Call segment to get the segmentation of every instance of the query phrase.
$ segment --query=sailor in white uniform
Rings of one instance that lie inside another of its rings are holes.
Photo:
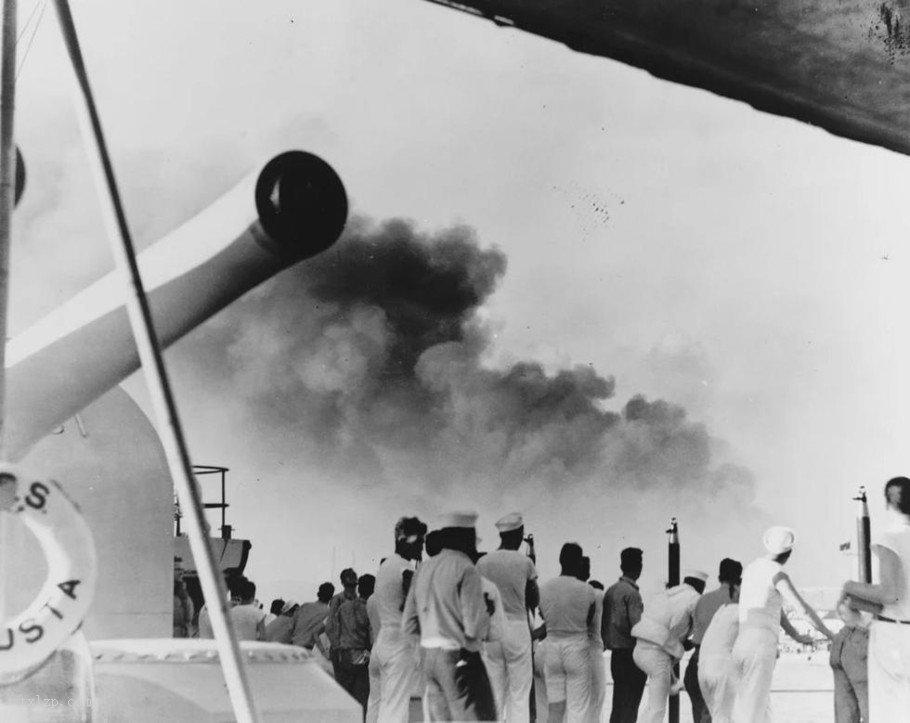
[[[604,649],[601,632],[604,598],[604,590],[601,584],[599,588],[590,580],[591,566],[590,557],[583,556],[581,570],[578,575],[578,579],[589,584],[594,592],[594,600],[595,606],[592,624],[588,631],[589,641],[589,663],[591,675],[591,694],[589,700],[588,720],[592,723],[600,723],[606,690],[606,673],[603,655]]]
[[[868,657],[869,719],[876,722],[906,720],[910,709],[910,479],[902,476],[889,480],[885,487],[885,496],[889,521],[871,546],[879,561],[878,583],[872,584],[850,581],[843,586],[848,603],[861,602],[867,603],[862,609],[870,610],[869,602],[877,612],[870,627]]]
[[[418,637],[422,651],[430,717],[434,721],[495,720],[495,702],[481,654],[482,642],[488,635],[495,603],[484,594],[481,576],[474,564],[476,557],[476,512],[455,512],[442,517],[438,531],[440,552],[422,564],[414,576],[402,616],[402,631],[413,637]]]
[[[702,638],[697,672],[699,687],[710,716],[711,723],[733,723],[732,712],[735,692],[731,672],[733,664],[732,657],[732,650],[739,631],[739,583],[735,583],[731,588],[731,601],[716,611]]]
[[[540,587],[540,611],[546,626],[545,676],[550,720],[564,720],[568,723],[584,723],[588,717],[592,692],[592,681],[590,661],[590,633],[594,631],[595,597],[593,588],[578,579],[583,563],[582,547],[575,543],[565,543],[559,555],[561,574]]]
[[[764,723],[771,720],[770,705],[770,689],[777,656],[778,637],[781,627],[796,641],[805,644],[813,642],[811,636],[799,634],[790,623],[783,609],[783,596],[795,607],[803,611],[811,624],[830,640],[834,637],[815,612],[799,595],[783,568],[793,550],[796,534],[789,528],[778,526],[767,529],[762,540],[768,554],[753,561],[744,569],[739,604],[740,629],[732,653],[736,695],[733,718],[737,723]]]
[[[482,576],[496,585],[504,607],[505,625],[501,641],[484,644],[485,662],[496,702],[498,718],[519,723],[530,719],[529,707],[532,678],[532,653],[528,609],[538,605],[537,572],[531,559],[518,551],[525,535],[522,514],[512,513],[495,522],[501,538],[500,548],[485,555],[476,564]]]
[[[692,630],[695,607],[704,589],[708,576],[704,571],[688,570],[683,573],[683,583],[660,593],[651,599],[645,607],[641,620],[632,628],[631,634],[636,640],[633,658],[635,663],[648,677],[647,704],[639,720],[643,723],[662,723],[668,702],[668,697],[674,684],[673,665],[681,659],[684,653],[684,644]]]
[[[381,701],[381,672],[379,662],[376,657],[376,644],[381,626],[374,586],[374,594],[369,597],[366,604],[367,613],[370,623],[370,634],[372,646],[372,652],[368,668],[370,689],[367,707],[367,714],[364,723],[377,723]]]
[[[376,578],[375,591],[371,597],[379,624],[379,631],[374,645],[370,664],[373,680],[378,680],[379,689],[378,694],[372,691],[366,718],[384,723],[403,723],[408,720],[410,699],[419,685],[419,652],[413,640],[401,631],[402,613],[416,562],[420,559],[427,526],[415,517],[399,519],[395,527],[395,553],[380,565]]]
[[[501,644],[506,632],[507,620],[503,610],[503,604],[500,592],[496,584],[482,576],[481,580],[482,590],[487,607],[489,620],[489,627],[483,640],[485,649],[487,645]]]

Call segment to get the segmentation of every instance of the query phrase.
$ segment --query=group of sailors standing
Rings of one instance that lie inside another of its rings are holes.
[[[669,697],[686,689],[696,723],[765,723],[771,720],[770,693],[781,629],[802,645],[814,640],[795,629],[783,606],[785,599],[824,637],[834,641],[832,663],[854,649],[863,660],[835,667],[835,706],[837,723],[910,721],[910,507],[910,478],[892,478],[884,489],[890,520],[872,547],[881,561],[878,583],[846,582],[838,607],[847,625],[835,636],[797,590],[784,570],[797,541],[793,530],[776,525],[763,534],[764,553],[745,567],[728,557],[720,562],[717,588],[705,594],[708,574],[697,570],[684,570],[681,582],[643,602],[637,583],[643,568],[643,550],[629,547],[621,551],[621,578],[607,589],[590,578],[590,561],[576,542],[564,543],[559,555],[560,575],[538,586],[532,543],[527,555],[519,550],[526,538],[521,514],[510,514],[496,522],[501,545],[490,553],[477,552],[476,512],[457,512],[443,516],[432,531],[417,517],[402,517],[394,527],[395,553],[383,559],[375,576],[342,571],[342,592],[335,596],[332,583],[321,585],[317,601],[299,606],[291,600],[274,621],[257,621],[254,637],[321,649],[331,661],[336,680],[362,704],[367,722],[402,723],[408,720],[412,696],[421,694],[425,720],[446,721],[489,720],[597,723],[603,714],[606,689],[604,651],[609,649],[613,692],[610,723],[663,722]],[[254,596],[254,586],[238,592],[238,609]],[[693,651],[681,681],[677,665],[689,649]],[[252,623],[254,617],[237,614],[238,621]]]
[[[763,723],[771,720],[770,694],[781,629],[800,644],[812,644],[814,637],[797,631],[784,609],[785,599],[823,637],[836,642],[862,626],[869,627],[868,705],[864,689],[851,689],[855,704],[836,698],[837,721],[906,721],[910,707],[910,478],[894,478],[884,487],[889,519],[873,548],[880,560],[880,579],[877,583],[846,582],[838,607],[847,624],[836,637],[796,588],[784,569],[793,552],[797,537],[789,527],[773,526],[762,535],[764,553],[745,566],[727,557],[720,562],[717,588],[705,594],[709,575],[699,570],[685,570],[682,583],[660,592],[644,604],[636,583],[643,569],[643,551],[632,547],[621,551],[621,578],[606,590],[590,578],[590,563],[577,543],[565,543],[560,552],[560,575],[537,588],[535,562],[518,550],[525,536],[521,515],[511,514],[496,522],[502,541],[498,550],[485,554],[476,552],[475,513],[448,514],[425,539],[428,558],[417,567],[425,525],[415,518],[403,518],[396,527],[396,554],[380,564],[373,604],[380,611],[379,632],[370,662],[371,689],[367,720],[406,722],[410,693],[422,685],[427,719],[531,721],[533,710],[532,680],[543,686],[548,710],[536,709],[537,720],[584,722],[601,720],[606,684],[603,652],[610,649],[613,696],[610,723],[664,721],[669,696],[687,690],[696,722]],[[687,650],[692,650],[683,679],[677,678],[676,668]],[[528,624],[538,606],[542,625]]]
[[[437,529],[426,534],[427,526],[416,518],[403,518],[396,527],[396,554],[381,563],[377,576],[376,608],[380,611],[380,629],[371,663],[377,687],[367,711],[367,720],[406,722],[411,693],[423,686],[425,714],[431,720],[496,720],[508,715],[510,720],[529,720],[532,662],[528,608],[537,606],[537,574],[532,559],[518,551],[525,537],[521,515],[510,515],[497,522],[501,540],[500,549],[483,556],[476,551],[475,513],[453,513],[440,518]],[[412,574],[410,563],[420,560],[424,542],[427,557]]]
[[[626,599],[635,604],[622,624],[632,623],[627,636],[604,637],[605,646],[613,648],[614,709],[610,721],[663,722],[669,694],[679,691],[683,684],[676,679],[674,669],[686,650],[693,648],[684,679],[696,723],[766,723],[771,720],[770,694],[781,629],[800,644],[812,644],[813,638],[796,630],[784,608],[784,600],[830,642],[835,685],[834,716],[837,723],[899,723],[910,720],[910,478],[900,477],[889,480],[884,489],[888,519],[872,547],[880,562],[878,582],[846,581],[837,607],[845,626],[835,635],[799,593],[784,569],[793,552],[796,539],[793,530],[778,525],[765,531],[762,541],[766,552],[744,568],[736,561],[724,558],[720,566],[720,588],[704,595],[706,574],[695,570],[684,572],[683,583],[658,594],[642,609],[634,588],[635,561],[623,560]],[[638,713],[645,676],[649,682],[648,697],[642,712]],[[628,662],[628,651],[619,655],[615,642],[624,642],[641,677]],[[609,601],[604,606],[604,631],[614,624],[607,621]],[[625,706],[616,707],[617,695],[625,698]]]
[[[402,518],[395,527],[396,549],[379,567],[375,594],[367,604],[378,610],[379,630],[370,661],[371,691],[366,717],[368,721],[406,722],[410,698],[415,689],[422,692],[426,720],[600,721],[606,690],[603,635],[605,590],[596,580],[589,584],[590,561],[577,543],[565,543],[559,556],[561,575],[538,587],[533,548],[526,555],[519,550],[525,538],[522,515],[513,512],[495,523],[501,540],[498,549],[488,553],[477,552],[476,513],[462,512],[445,515],[431,533],[417,518]],[[619,585],[615,608],[626,605]],[[415,570],[424,542],[427,556]],[[539,609],[540,624],[536,626],[534,612]]]
[[[798,632],[789,621],[782,604],[785,596],[802,612],[816,629],[830,640],[833,636],[813,609],[803,600],[781,568],[793,551],[795,535],[788,527],[773,527],[764,532],[763,541],[766,553],[743,568],[740,562],[727,558],[721,560],[718,578],[721,586],[704,594],[708,575],[694,569],[683,573],[683,582],[656,595],[645,607],[640,619],[629,631],[635,639],[633,662],[646,675],[649,684],[646,705],[637,720],[652,723],[663,721],[669,696],[685,688],[689,696],[695,721],[762,723],[770,719],[770,695],[772,675],[778,652],[778,638],[781,627],[800,644],[812,644],[813,638]],[[677,680],[674,668],[687,650],[692,650],[683,681]],[[620,720],[636,721],[637,701],[632,701],[633,710]]]

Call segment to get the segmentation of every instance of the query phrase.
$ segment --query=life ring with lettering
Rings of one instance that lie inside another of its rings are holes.
[[[0,622],[0,682],[11,682],[23,677],[42,665],[81,625],[91,603],[97,578],[97,560],[92,532],[77,506],[56,481],[36,478],[17,466],[0,463],[0,511],[17,515],[39,542],[47,563],[48,576],[38,595],[28,607],[15,617]]]

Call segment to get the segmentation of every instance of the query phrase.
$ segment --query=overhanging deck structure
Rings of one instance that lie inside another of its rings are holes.
[[[749,103],[757,109],[815,125],[837,135],[903,153],[910,153],[910,0],[666,0],[425,0],[484,17],[499,25],[512,27],[561,42],[576,51],[610,58],[645,70],[658,77]]]

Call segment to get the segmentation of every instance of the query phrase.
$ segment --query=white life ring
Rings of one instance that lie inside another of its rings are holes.
[[[17,466],[0,463],[0,510],[17,515],[38,540],[47,562],[48,576],[37,597],[25,610],[15,617],[0,622],[0,682],[11,682],[25,676],[45,662],[81,625],[93,597],[97,573],[96,553],[92,533],[77,506],[66,494],[56,481],[36,478]]]

